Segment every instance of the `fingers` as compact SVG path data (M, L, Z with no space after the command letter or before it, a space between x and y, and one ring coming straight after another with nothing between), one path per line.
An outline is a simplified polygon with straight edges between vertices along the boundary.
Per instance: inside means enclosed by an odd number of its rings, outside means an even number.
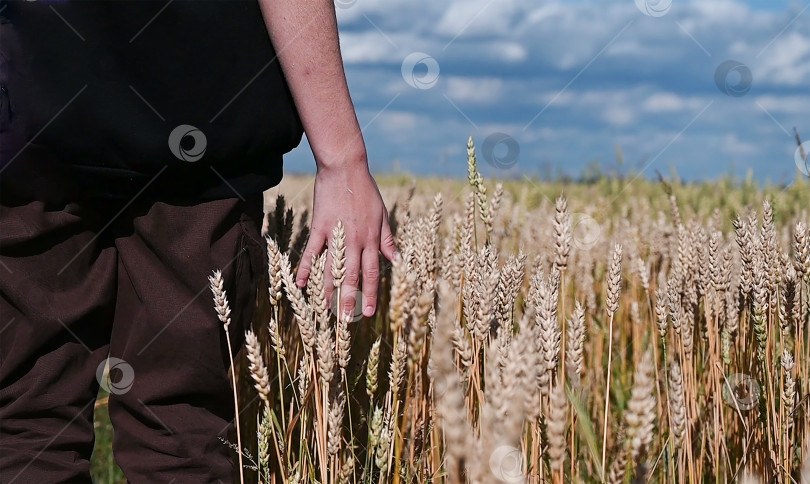
M362 312L365 317L372 317L376 309L377 296L379 277L379 261L378 250L371 248L366 248L362 254L362 272L363 276L362 291L363 300L362 303Z
M333 310L338 307L337 303L332 299L334 290L334 281L332 275L332 262L334 249L332 245L333 243L330 231L329 241L328 239L324 268L324 284L326 291L326 300L329 301L330 307L336 315L339 312Z
M313 257L316 257L322 251L325 241L325 236L322 232L313 230L310 234L309 238L300 262L296 277L296 285L300 288L305 287L311 271Z
M348 236L346 241L344 275L340 293L340 301L333 300L334 285L331 273L333 250L328 246L326 257L324 278L327 300L332 302L336 315L347 313L356 317L360 315L371 317L376 312L378 288L380 275L379 253L392 262L398 254L386 211L383 207L379 237L371 229L367 236L354 237ZM322 252L325 245L330 244L329 237L330 231L324 231L314 227L303 253L296 278L296 284L301 288L305 287L312 271L312 259ZM362 290L359 289L362 275ZM361 297L361 301L356 300Z
M346 257L345 274L341 290L340 300L341 314L347 313L351 315L356 315L355 310L357 291L359 285L361 258L361 248L357 246L351 246L346 248Z
M385 210L383 210L383 220L380 232L380 251L387 260L392 261L395 259L397 250L394 238L392 234L387 214Z

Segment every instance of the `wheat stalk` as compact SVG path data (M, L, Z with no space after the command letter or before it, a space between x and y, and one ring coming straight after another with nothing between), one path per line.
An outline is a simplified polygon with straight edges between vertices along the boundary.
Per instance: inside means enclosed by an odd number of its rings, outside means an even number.
M229 306L221 270L217 270L213 272L213 276L209 276L209 286L213 294L215 309L225 331L231 370L231 375L235 413L235 426L237 434L237 452L239 461L240 477L240 482L244 484L244 475L243 468L241 432L240 427L238 397L237 393L235 367L234 363L232 346L230 340L229 326L231 322Z
M607 290L606 307L608 314L609 323L608 342L608 362L606 372L605 399L603 423L603 434L601 467L602 475L605 475L605 464L607 444L607 434L609 410L609 404L610 384L612 368L613 326L615 314L618 308L621 283L622 246L615 243L607 278Z
M295 288L291 276L307 235L305 217L294 235L290 210L278 206L271 224L278 233L267 237L269 306L262 304L278 369L278 388L270 393L263 345L252 332L245 335L250 384L238 387L257 392L265 412L256 416L258 452L255 461L247 449L230 443L262 482L372 483L441 482L456 484L519 482L733 482L749 469L778 484L799 480L810 432L805 416L807 381L808 210L792 202L810 199L797 191L762 204L759 214L738 204L777 193L769 188L729 196L713 206L700 186L672 184L669 199L639 192L643 181L616 200L612 213L604 211L594 240L583 221L573 232L571 212L594 214L605 186L565 185L565 196L549 204L541 195L559 190L559 185L536 187L507 180L497 185L483 182L471 141L467 157L472 191L453 199L425 193L433 182L389 187L386 197L405 199L390 215L400 253L391 268L381 270L378 315L354 327L335 303L347 297L346 230L334 226L327 252L315 255L306 289ZM224 293L214 304L225 330L229 329L230 312ZM269 468L271 451L279 467ZM631 278L623 282L625 263Z

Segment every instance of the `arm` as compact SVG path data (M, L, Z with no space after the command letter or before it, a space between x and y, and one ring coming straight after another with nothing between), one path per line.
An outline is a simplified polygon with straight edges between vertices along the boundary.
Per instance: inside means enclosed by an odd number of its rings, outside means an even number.
M375 312L379 271L379 251L390 261L395 255L395 246L388 221L386 209L377 186L368 169L366 149L347 86L340 51L334 6L331 0L259 0L266 25L297 107L317 164L311 232L297 275L297 284L303 288L309 276L312 255L320 253L326 243L337 220L342 220L346 231L346 269L341 304L345 311L354 309L353 288L358 288L360 273L363 279L363 315L370 316ZM327 257L327 268L332 263Z

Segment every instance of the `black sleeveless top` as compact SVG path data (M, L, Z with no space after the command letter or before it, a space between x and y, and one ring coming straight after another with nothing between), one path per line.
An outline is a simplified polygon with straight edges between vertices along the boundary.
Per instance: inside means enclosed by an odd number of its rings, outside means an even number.
M86 196L108 198L150 197L201 200L251 195L277 184L282 177L282 155L300 143L303 129L256 0L4 0L0 2L0 138L0 171L23 159L21 151L33 148L46 150L64 165Z

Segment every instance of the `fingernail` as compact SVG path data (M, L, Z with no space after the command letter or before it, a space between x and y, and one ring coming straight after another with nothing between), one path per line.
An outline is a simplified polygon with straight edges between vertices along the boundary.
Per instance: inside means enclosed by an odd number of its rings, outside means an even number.
M374 313L374 309L371 305L367 305L363 311L365 316L369 317L373 315Z

